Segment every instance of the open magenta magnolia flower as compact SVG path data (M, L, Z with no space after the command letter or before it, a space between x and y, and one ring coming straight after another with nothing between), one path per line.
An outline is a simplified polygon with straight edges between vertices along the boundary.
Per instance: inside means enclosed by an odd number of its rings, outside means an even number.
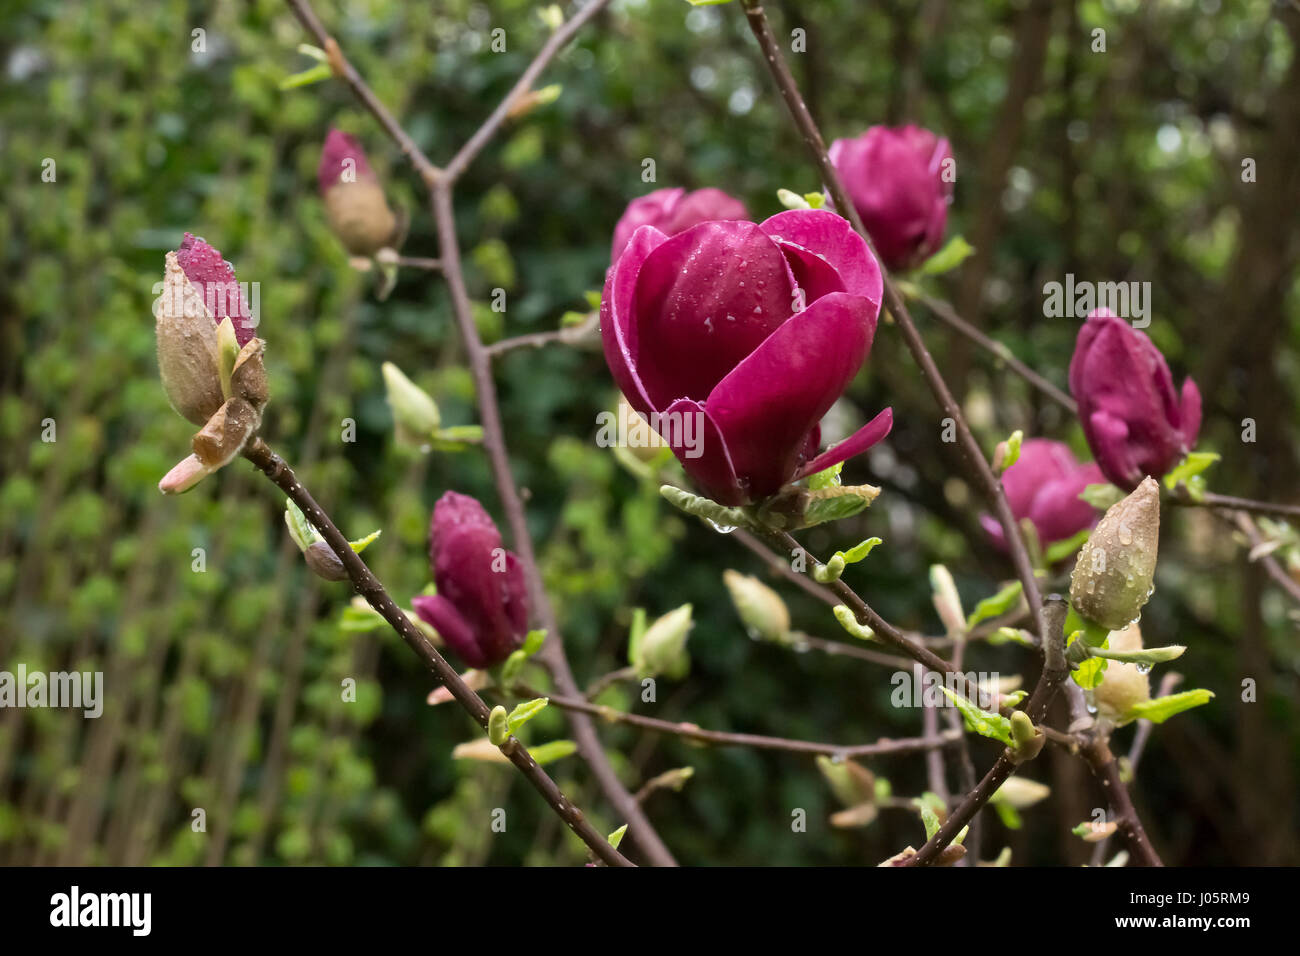
M944 179L944 161L953 157L948 140L915 125L897 127L873 126L856 138L835 140L828 152L879 255L890 270L913 268L938 250L944 233L953 183Z
M437 595L413 597L412 605L419 617L435 629L446 644L473 668L485 668L501 662L522 644L527 633L528 601L522 567L516 555L503 549L499 531L482 506L473 498L449 490L436 502L431 523L430 559Z
M403 226L388 205L382 189L361 145L357 139L337 129L331 129L324 144L318 170L318 180L331 228L351 254L358 256L371 256L380 249L400 243Z
M1104 482L1102 474L1096 463L1080 464L1065 443L1046 439L1029 439L1022 444L1019 460L1002 474L1002 482L1012 513L1017 520L1028 519L1033 523L1039 541L1043 546L1067 539L1096 523L1098 516L1094 508L1078 496L1089 485ZM1006 548L1004 533L1000 523L989 514L981 517L982 525L1000 548Z
M1106 479L1125 490L1135 489L1145 476L1160 478L1194 448L1201 424L1201 395L1190 376L1177 393L1166 360L1146 335L1105 309L1092 312L1079 332L1069 371L1069 382L1088 443Z
M631 201L615 226L611 250L611 262L616 261L627 245L633 234L641 225L652 225L665 235L672 236L702 222L716 220L742 220L748 218L748 212L742 202L715 188L705 188L689 192L681 188L661 188Z
M760 224L740 221L708 221L670 238L653 226L640 226L608 275L601 304L601 328L606 358L615 380L632 406L663 436L696 484L715 500L727 505L747 504L774 494L785 484L837 464L871 447L890 431L893 413L887 409L849 438L817 456L821 418L849 384L869 354L880 306L882 283L879 267L867 246L843 218L828 211L798 210L781 213Z

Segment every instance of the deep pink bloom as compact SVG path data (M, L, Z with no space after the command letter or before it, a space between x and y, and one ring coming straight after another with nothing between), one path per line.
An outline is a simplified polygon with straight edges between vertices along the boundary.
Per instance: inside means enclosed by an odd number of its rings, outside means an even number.
M889 269L909 269L919 264L939 249L943 236L954 183L944 180L945 161L953 156L948 141L920 127L910 125L899 127L873 126L856 138L835 140L828 152L879 255Z
M436 502L431 523L430 559L437 594L412 598L412 606L421 619L433 627L448 646L473 668L485 668L501 662L522 644L527 632L528 602L522 566L516 555L503 549L500 533L482 506L472 497L448 491Z
M367 159L364 149L356 138L335 128L331 128L324 144L318 168L318 183L322 195L343 177L345 182L366 181L375 181L376 177Z
M231 318L237 340L241 347L254 337L256 323L249 310L231 263L223 259L221 253L201 238L186 232L176 255L179 265L219 325L225 317Z
M780 213L759 225L741 221L708 221L670 238L653 226L640 227L607 277L601 304L601 327L606 358L614 378L631 405L658 429L692 478L711 498L728 505L748 504L776 493L783 485L834 465L871 447L889 432L893 413L887 409L845 441L817 456L819 421L852 380L869 353L880 307L882 281L879 267L866 244L842 217L827 211L803 210Z
M615 227L611 250L611 263L616 261L627 245L633 234L640 226L651 225L667 236L673 236L702 222L716 220L743 220L748 218L748 212L742 202L715 188L704 188L689 193L681 188L661 188L631 201Z
M1144 332L1136 330L1126 321L1103 309L1092 312L1079 333L1069 371L1069 384L1089 446L1106 479L1125 490L1135 489L1145 476L1161 477L1195 447L1201 423L1201 396L1190 376L1177 393L1166 361Z
M1099 516L1093 507L1078 497L1088 485L1105 482L1101 471L1095 463L1080 464L1065 443L1046 439L1030 439L1023 442L1019 460L1002 474L1002 484L1012 512L1017 520L1028 519L1033 523L1040 543L1044 546L1067 539L1096 523ZM980 521L999 547L1005 549L1005 536L1000 523L990 515L983 515Z

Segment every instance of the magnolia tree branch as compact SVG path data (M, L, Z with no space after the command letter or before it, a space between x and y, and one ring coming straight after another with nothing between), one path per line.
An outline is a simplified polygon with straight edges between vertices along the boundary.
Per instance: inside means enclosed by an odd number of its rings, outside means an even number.
M502 125L516 96L530 87L533 81L580 27L606 5L609 0L592 0L584 10L553 33L503 102L457 154L446 170L440 169L423 154L348 62L305 0L287 0L297 17L330 54L335 71L408 157L430 190L430 205L437 227L441 249L440 266L449 288L453 312L465 346L475 384L484 439L498 491L525 574L532 603L549 635L539 656L562 695L578 697L581 693L570 669L555 616L545 592L519 494L511 472L488 353L475 326L461 265L451 193L452 183ZM570 722L579 752L590 768L600 788L629 827L628 834L654 864L673 866L676 862L633 796L622 784L601 745L590 717L573 713Z
M509 117L511 110L519 99L530 91L534 83L546 66L568 43L585 24L608 5L609 0L588 0L587 4L578 11L575 16L556 29L521 75L512 89L480 127L458 151L445 170L447 178L453 181L459 177Z
M412 164L426 184L432 184L441 172L418 147L343 55L337 43L324 27L307 0L287 0L289 6L307 31L314 37L325 52L334 75L345 82L357 98L374 116Z
M1300 518L1300 505L1282 504L1213 493L1207 491L1194 498L1181 484L1173 497L1174 503L1188 507L1205 507L1217 510L1228 510L1284 518Z
M1127 758L1130 778L1135 779L1143 753L1155 725L1151 720L1139 719ZM1181 680L1181 676L1173 671L1164 675L1156 693L1157 698L1169 695ZM1108 836L1096 844L1091 860L1091 866L1100 866L1104 864L1111 838ZM1140 827L1140 821L1135 814L1134 819Z
M317 503L286 462L260 438L254 438L242 453L292 500L342 563L353 586L399 635L470 716L487 732L490 708L464 681L427 638L395 603L329 516ZM556 813L599 859L612 866L631 866L630 862L587 822L581 810L569 801L513 734L498 748L543 797Z
M1029 555L1000 483L969 427L962 411L915 326L897 287L881 263L885 303L899 328L906 344L944 415L954 423L959 441L975 480L1003 528L1014 568L1022 584L1033 622L1039 621L1042 603ZM838 212L844 216L875 252L874 247L828 154L823 138L803 99L759 0L743 0L747 20L775 82L801 136L816 164Z
M986 335L959 315L951 304L917 290L908 294L919 301L946 325L980 347L993 354L998 360L1039 390L1072 413L1077 414L1077 404L1074 399L1014 355L1008 347Z
M1017 769L1020 764L1009 747L999 757L987 774L951 813L932 837L904 865L923 866L931 864ZM1064 623L1066 614L1066 603L1063 598L1054 596L1045 604L1040 625L1044 640L1045 663L1038 681L1025 707L1025 712L1036 725L1042 720L1053 697L1070 672L1065 655Z
M557 619L544 586L522 504L510 467L489 355L478 334L464 280L456 234L450 181L442 180L433 189L433 209L440 240L444 270L455 315L475 383L484 441L498 491L526 578L531 601L552 639L546 641L540 655L562 696L577 698L582 694L563 651ZM576 713L571 722L576 743L600 785L629 827L628 833L657 865L676 865L673 856L653 828L634 795L624 788L602 747L590 718Z
M1150 843L1122 777L1118 762L1111 751L1106 737L1098 735L1081 751L1104 791L1114 811L1113 818L1116 825L1116 832L1125 840L1134 862L1141 866L1160 867L1164 864Z
M1073 414L1077 415L1077 402L1027 365L1014 357L1006 346L985 335L960 316L950 304L916 290L908 293L920 301L949 327L990 353L1032 386ZM1286 518L1300 517L1300 505L1279 504L1207 492L1196 498L1180 486L1168 499L1177 506L1209 508L1220 519L1241 529L1251 541L1253 547L1263 539L1248 515L1257 514ZM1269 575L1296 603L1300 604L1300 586L1271 555L1264 555L1257 559Z
M565 710L581 712L612 722L632 726L655 733L673 735L707 744L851 758L923 752L942 748L957 743L963 734L951 730L921 737L892 739L884 738L869 744L843 745L744 733L735 733L704 729L693 723L673 721L631 713L592 703L586 699L547 695L528 687L516 686L513 690L523 697L547 696L550 704Z

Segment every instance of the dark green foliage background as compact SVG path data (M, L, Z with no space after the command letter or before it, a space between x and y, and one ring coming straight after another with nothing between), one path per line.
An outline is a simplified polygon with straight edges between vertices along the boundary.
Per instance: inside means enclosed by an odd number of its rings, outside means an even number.
M395 446L378 368L391 359L437 397L448 423L473 423L475 404L440 278L405 271L393 297L380 304L327 230L314 179L320 144L331 123L362 136L392 198L413 213L406 254L437 255L421 184L340 83L279 92L281 78L311 65L295 48L306 36L281 2L36 2L3 5L0 246L0 668L105 670L108 700L97 722L60 710L0 711L0 862L438 864L579 863L582 849L509 769L452 759L450 749L478 732L462 713L424 705L431 682L391 633L340 630L347 589L310 578L283 528L280 496L240 462L178 500L159 496L155 482L186 451L191 428L169 409L157 381L150 305L165 255L188 229L211 240L259 290L273 396L264 430L348 533L385 529L366 557L400 602L425 585L427 509L447 487L497 502L481 455L423 455ZM952 137L960 178L949 231L977 239L983 253L937 285L981 326L1062 387L1077 323L1041 317L1041 285L1065 277L1152 282L1154 341L1206 392L1204 446L1223 452L1213 489L1294 501L1296 472L1298 77L1295 12L1264 2L1097 3L771 2L779 34L805 28L809 51L792 59L828 136L912 118ZM472 295L509 290L505 315L479 309L487 338L548 329L603 282L610 232L626 201L644 191L641 160L655 158L658 185L718 185L745 198L756 218L778 212L775 190L818 187L735 6L693 10L678 0L615 3L545 75L565 88L559 101L506 128L456 190ZM654 709L615 694L608 701L713 727L850 743L919 732L919 712L890 707L888 670L749 642L720 587L722 569L760 570L741 546L680 517L593 441L596 415L614 396L599 352L553 348L510 355L496 368L512 458L580 681L623 664L630 609L696 606L690 678L661 685ZM1166 512L1157 592L1143 620L1148 642L1190 645L1177 669L1218 699L1157 729L1134 789L1156 843L1170 863L1296 863L1297 641L1290 607L1223 527L1203 512ZM979 506L941 432L940 415L893 330L882 324L873 357L848 397L850 417L895 406L892 457L852 462L848 477L884 483L887 492L866 515L807 535L818 553L879 533L887 543L847 577L891 621L937 634L925 570L947 562L970 608L1010 573L977 529ZM780 754L700 749L607 727L601 731L631 786L676 765L697 768L683 792L654 795L647 809L683 863L873 863L924 837L916 815L892 809L865 831L836 831L825 822L836 806L811 761ZM316 8L358 68L435 162L446 160L504 94L546 36L532 2L320 2ZM1015 427L1082 445L1077 426L918 309L918 321L988 449ZM985 856L1011 844L1016 863L1082 861L1090 850L1068 832L1099 800L1079 765L1054 755L1028 770L1055 790L1016 833L986 825ZM560 783L608 831L618 826L575 757L553 766ZM840 637L828 611L782 585L800 629ZM925 788L919 757L873 763L902 796ZM973 649L971 668L1017 674L1033 664L1011 650ZM565 734L560 715L534 720L533 741ZM359 680L357 704L339 702L343 678ZM508 52L489 52L487 32L504 27ZM507 833L490 833L492 807L507 808ZM1241 158L1257 160L1258 182L1241 183ZM791 809L807 810L808 833L791 833ZM1257 681L1258 703L1241 703L1242 678ZM1244 417L1257 421L1258 442L1240 441ZM193 807L206 809L207 832L191 832ZM194 29L206 30L206 54L190 52ZM1107 52L1091 52L1093 29L1106 30ZM42 442L43 420L54 419L58 441ZM981 770L995 750L974 743Z

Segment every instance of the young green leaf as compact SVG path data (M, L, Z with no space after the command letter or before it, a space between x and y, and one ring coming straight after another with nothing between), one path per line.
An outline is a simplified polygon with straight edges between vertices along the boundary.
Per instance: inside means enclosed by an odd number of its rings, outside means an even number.
M538 764L543 766L571 755L577 751L577 745L573 740L561 739L534 746L529 748L529 753Z
M1009 747L1014 746L1014 740L1012 736L1010 720L998 714L983 710L964 697L940 685L940 690L951 700L961 713L968 729L983 736L1000 741Z
M974 252L974 248L962 236L958 235L949 240L946 245L923 263L918 271L923 275L938 275L952 270Z
M1018 601L1023 589L1021 582L1017 581L1008 585L992 596L981 600L976 606L966 621L966 631L972 630L981 621L1008 613Z
M861 640L875 640L875 635L872 629L858 622L854 612L845 605L838 605L833 608L833 612L837 620L850 635Z
M548 698L537 698L517 705L510 713L507 720L509 732L516 735L522 726L548 706L549 702Z
M363 538L348 542L353 551L358 554L362 552L382 534L382 530L376 530Z
M1087 485L1078 497L1099 510L1106 511L1125 497L1124 492L1113 484L1105 483Z
M1208 689L1194 689L1145 701L1134 705L1130 712L1132 716L1149 720L1155 723L1160 723L1177 714L1204 704L1216 696Z
M1048 546L1044 553L1044 560L1047 565L1052 565L1074 554L1088 539L1091 533L1091 529L1083 529L1071 537Z
M1193 499L1200 500L1205 491L1205 480L1201 473L1219 460L1221 456L1215 453L1203 452L1191 452L1177 465L1165 475L1163 481L1167 489L1174 490L1180 482L1184 484Z

